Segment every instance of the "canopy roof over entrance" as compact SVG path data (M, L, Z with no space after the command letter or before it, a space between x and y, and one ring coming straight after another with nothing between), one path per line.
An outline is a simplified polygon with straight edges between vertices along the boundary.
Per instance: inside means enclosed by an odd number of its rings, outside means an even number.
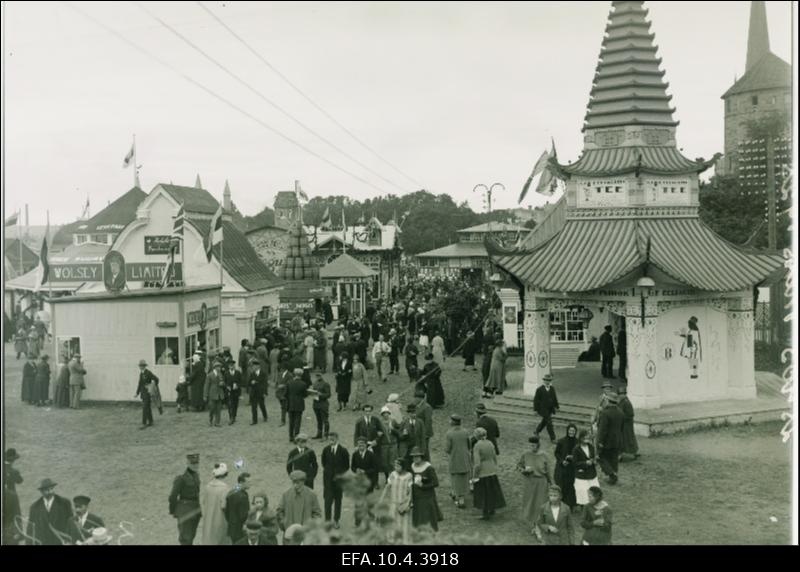
M561 232L533 249L516 251L504 251L494 243L487 241L487 248L492 256L492 261L524 283L546 290L561 292L580 292L598 289L611 284L648 262L678 282L700 290L718 292L737 291L757 285L782 268L783 260L780 255L750 252L729 243L715 234L696 217L683 218L592 220L567 220Z

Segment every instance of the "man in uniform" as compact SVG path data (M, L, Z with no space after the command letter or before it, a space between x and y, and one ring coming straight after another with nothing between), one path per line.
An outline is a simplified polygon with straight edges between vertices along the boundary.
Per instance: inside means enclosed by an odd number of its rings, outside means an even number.
M169 498L169 513L178 520L179 541L180 545L192 545L194 540L201 517L201 513L199 501L200 482L199 473L199 453L187 455L188 466L186 472L175 478Z

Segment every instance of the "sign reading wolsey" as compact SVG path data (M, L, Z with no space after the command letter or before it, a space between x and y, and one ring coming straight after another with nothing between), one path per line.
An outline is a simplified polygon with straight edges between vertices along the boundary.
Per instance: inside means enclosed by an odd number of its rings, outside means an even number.
M118 291L124 288L125 283L134 282L161 281L165 266L164 262L126 263L123 256L115 251L110 251L103 262L99 259L93 259L89 261L65 264L54 263L50 265L49 279L53 282L97 282L104 281L108 289L109 284L105 279L107 275L111 281L114 268L119 268L114 279L117 284L122 284L121 288L109 290ZM172 266L172 274L170 281L182 281L182 265L179 261ZM113 253L120 256L109 257Z

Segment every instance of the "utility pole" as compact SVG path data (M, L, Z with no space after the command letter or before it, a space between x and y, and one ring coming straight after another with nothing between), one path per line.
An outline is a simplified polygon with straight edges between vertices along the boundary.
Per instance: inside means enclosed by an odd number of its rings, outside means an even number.
M765 136L766 160L766 179L768 242L768 249L772 252L777 251L777 216L776 211L777 191L775 181L775 138L772 133L767 132ZM770 301L771 343L784 344L783 311L783 301L782 284L776 282L770 286Z

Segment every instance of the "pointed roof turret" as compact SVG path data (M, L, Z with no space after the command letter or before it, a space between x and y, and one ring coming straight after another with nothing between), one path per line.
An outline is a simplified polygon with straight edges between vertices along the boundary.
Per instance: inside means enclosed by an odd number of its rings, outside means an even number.
M746 71L748 71L765 55L770 52L765 2L763 1L752 1L750 15L746 65Z
M199 172L196 177L195 185L194 185L196 189L201 189L203 188L202 183L199 174Z
M231 193L228 180L226 178L225 185L223 195L223 208L227 211L232 211L232 206Z
M671 117L675 109L669 105L671 98L666 91L669 84L663 80L665 72L659 69L661 59L656 57L657 48L654 44L655 35L650 32L650 23L646 18L649 10L643 9L643 1L614 1L607 24L585 119L583 131L611 127L648 125L674 127L679 124Z

